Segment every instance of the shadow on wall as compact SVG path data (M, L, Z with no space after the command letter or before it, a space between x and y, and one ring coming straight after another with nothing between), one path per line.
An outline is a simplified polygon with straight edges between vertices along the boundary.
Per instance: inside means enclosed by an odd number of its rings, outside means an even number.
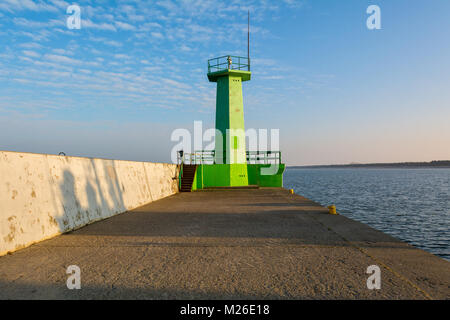
M123 197L124 188L120 186L114 161L108 161L108 164L103 165L103 169L98 169L94 160L90 158L90 165L88 168L84 167L82 172L77 172L76 176L68 169L64 169L63 174L63 180L59 185L62 198L62 204L63 214L55 217L54 222L57 223L60 231L65 232L81 227L92 222L99 220L127 211ZM104 171L102 175L100 171Z
M178 184L174 175L177 170L176 165L155 163L58 156L39 154L11 153L0 151L0 256L15 251L41 241L86 225L139 207L177 192Z

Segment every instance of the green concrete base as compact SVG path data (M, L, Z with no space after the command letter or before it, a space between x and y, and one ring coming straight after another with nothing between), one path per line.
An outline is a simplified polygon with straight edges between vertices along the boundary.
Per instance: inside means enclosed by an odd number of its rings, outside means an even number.
M199 165L193 182L192 191L215 187L239 187L253 185L261 187L283 187L283 175L285 168L285 164L273 165L255 164L215 164L213 165Z
M249 180L249 185L257 185L260 187L283 187L283 174L285 170L285 164L274 165L271 168L271 165L257 164L248 164L247 167Z

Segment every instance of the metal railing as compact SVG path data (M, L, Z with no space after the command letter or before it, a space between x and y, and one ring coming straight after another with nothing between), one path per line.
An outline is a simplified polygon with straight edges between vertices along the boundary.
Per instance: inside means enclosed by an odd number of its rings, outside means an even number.
M247 163L252 164L250 163L258 164L256 163L271 164L281 164L281 152L279 151L248 151L246 152L247 158Z
M198 152L190 153L183 153L183 154L180 160L182 164L214 164L215 162L215 151L196 151Z
M210 150L208 151L197 151L193 153L178 153L177 163L184 164L216 164L216 154L214 150ZM246 151L246 160L248 164L281 164L281 151Z
M218 72L224 70L233 70L250 71L250 59L246 57L233 56L229 55L228 56L224 56L211 59L208 60L208 73Z

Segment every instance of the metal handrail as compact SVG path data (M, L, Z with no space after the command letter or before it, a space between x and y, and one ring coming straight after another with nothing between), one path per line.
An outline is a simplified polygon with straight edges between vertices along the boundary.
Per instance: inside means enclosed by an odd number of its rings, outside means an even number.
M214 58L208 60L208 73L221 71L224 70L233 70L250 71L250 60L248 57L244 57L228 55ZM229 57L232 60L230 65L228 61ZM221 59L227 59L224 61ZM221 67L225 65L227 67ZM241 64L241 60L243 60L242 62Z
M251 164L252 162L255 164L259 163L262 164L270 164L274 162L280 164L281 164L281 151L246 151L246 157L247 163ZM184 153L181 162L188 164L216 164L216 154L215 150L207 150L205 151L197 151L193 153Z

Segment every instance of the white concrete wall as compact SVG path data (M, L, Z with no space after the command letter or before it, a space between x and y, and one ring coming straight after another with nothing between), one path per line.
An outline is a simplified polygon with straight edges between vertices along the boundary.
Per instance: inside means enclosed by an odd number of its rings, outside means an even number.
M104 219L171 195L178 191L177 171L176 165L153 163L84 158L0 151L0 256L32 244L81 227L92 222Z

